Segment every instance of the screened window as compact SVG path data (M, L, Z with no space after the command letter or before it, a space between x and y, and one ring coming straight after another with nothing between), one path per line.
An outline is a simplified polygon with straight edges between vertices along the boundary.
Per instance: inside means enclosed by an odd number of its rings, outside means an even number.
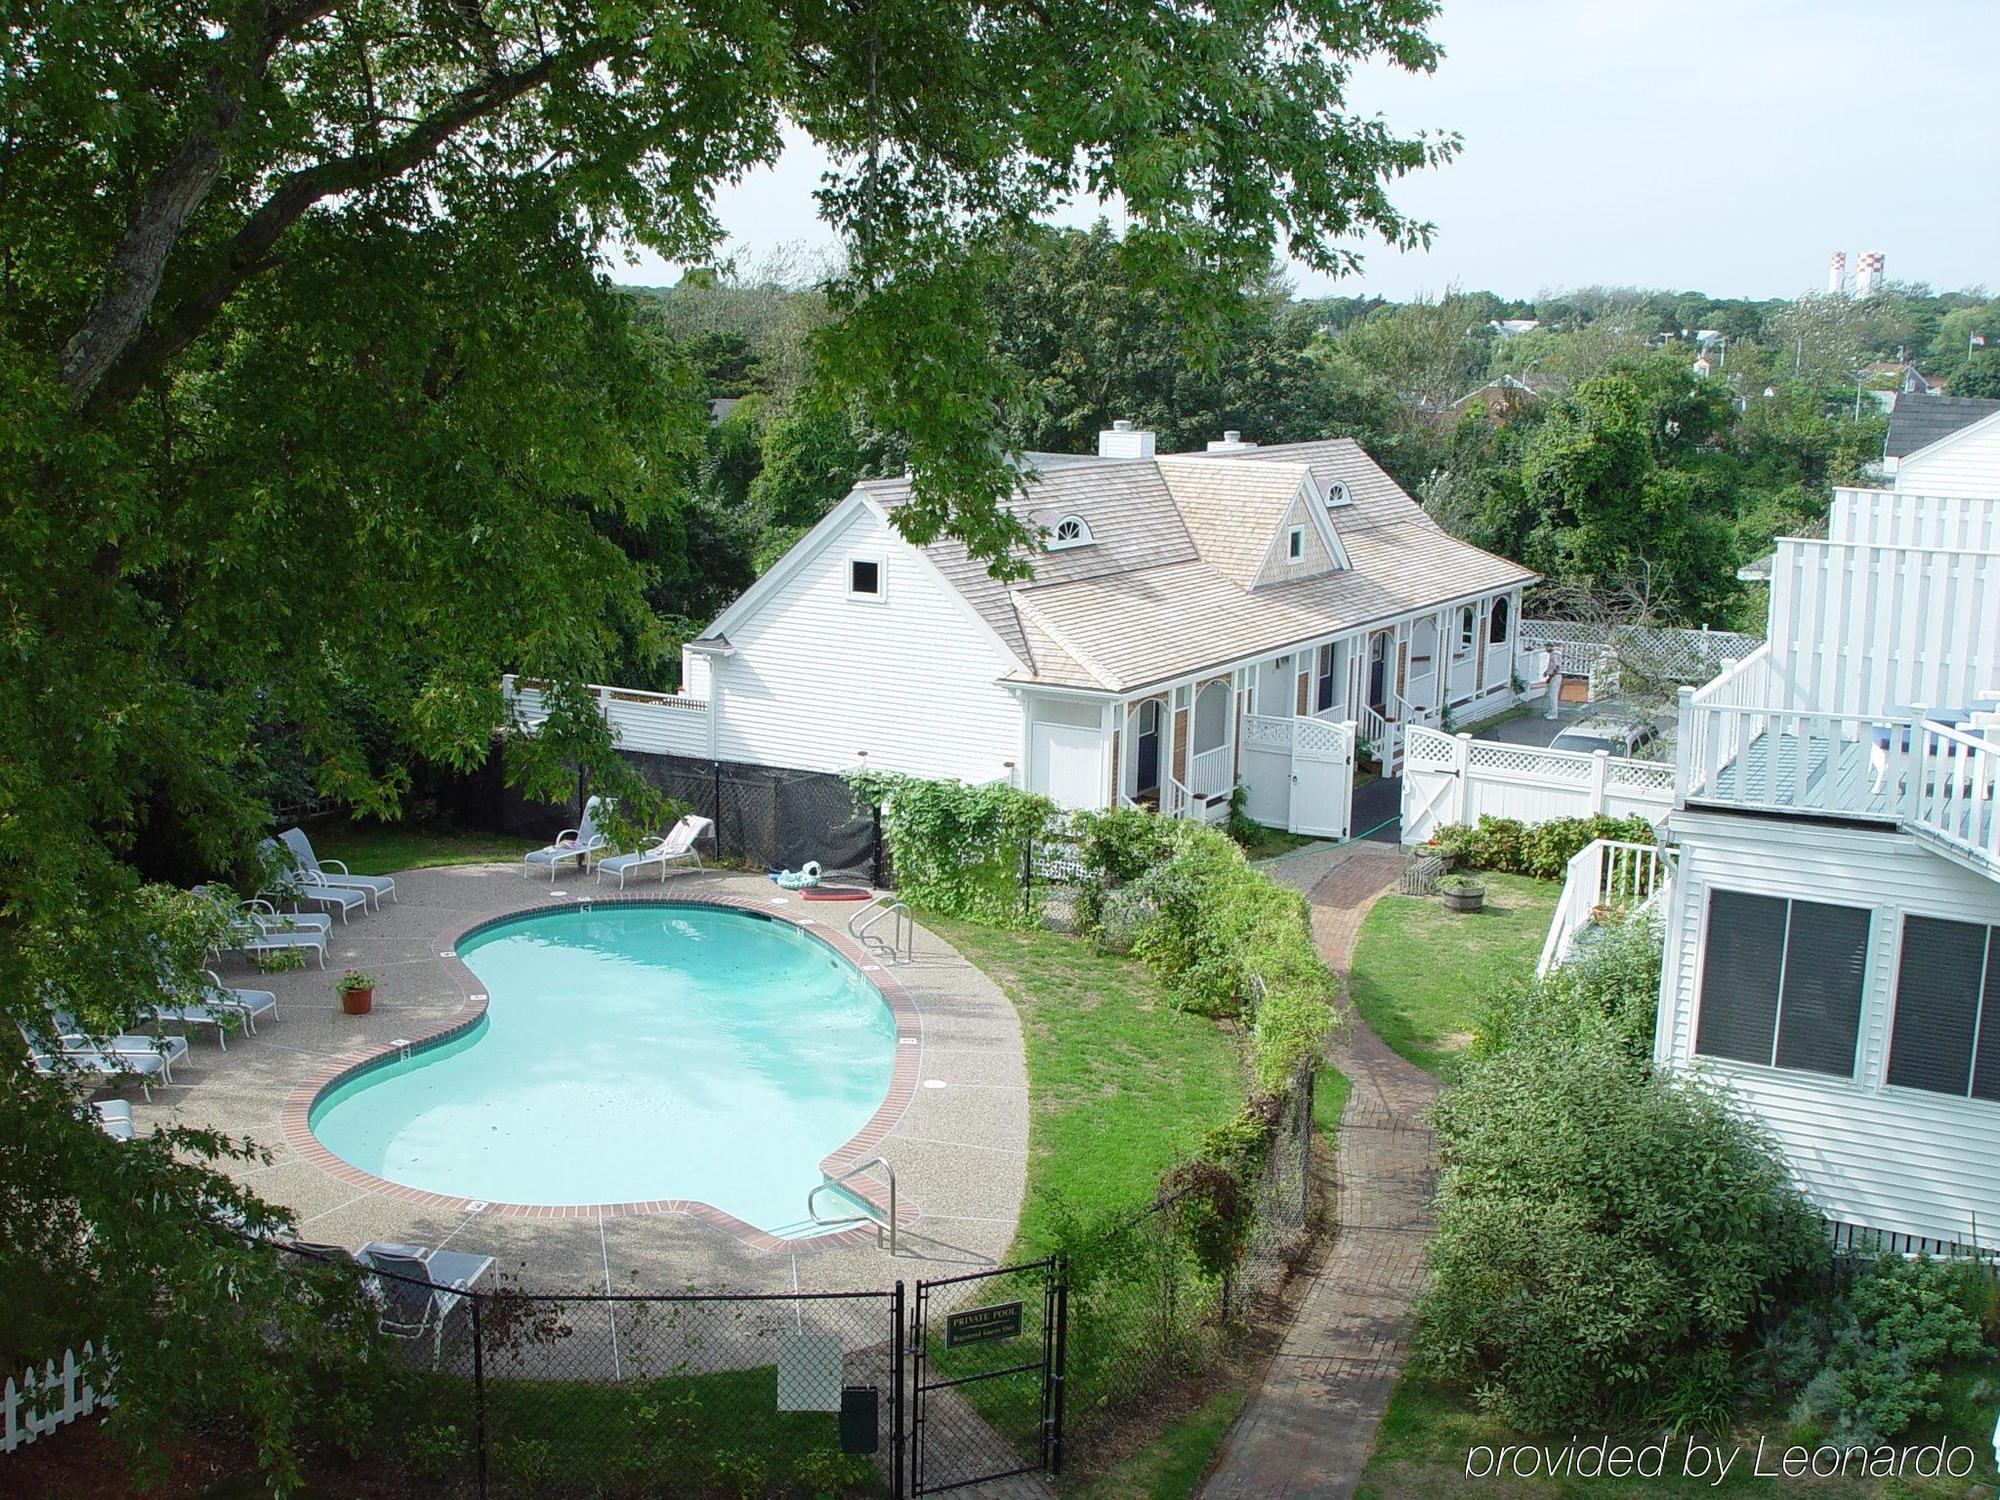
M1459 626L1459 642L1461 649L1469 648L1474 644L1477 633L1477 615L1474 606L1464 606L1461 612Z
M2000 1101L2000 947L1994 929L1983 925L1912 916L1904 921L1887 1079L1890 1084L1948 1094Z
M882 564L877 560L854 558L849 562L849 591L852 596L878 598L882 595Z
M1871 913L1866 909L1717 890L1711 893L1695 1049L1698 1054L1840 1077L1853 1077Z
M1502 644L1509 639L1511 601L1506 597L1499 597L1492 602L1489 620L1488 640L1490 644Z
M1194 753L1199 754L1221 748L1226 739L1230 695L1228 685L1220 680L1212 680L1201 688L1195 698L1192 743Z
M1319 646L1316 657L1316 679L1315 712L1323 712L1331 708L1335 700L1335 668L1336 648L1332 642Z

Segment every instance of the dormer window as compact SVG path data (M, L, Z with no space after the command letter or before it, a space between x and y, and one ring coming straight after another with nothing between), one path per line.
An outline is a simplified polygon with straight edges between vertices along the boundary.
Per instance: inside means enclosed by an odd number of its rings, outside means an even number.
M1048 551L1064 550L1091 545L1094 541L1094 537L1088 525L1080 516L1070 515L1059 520L1050 533L1045 545Z
M1287 551L1288 561L1295 563L1302 561L1304 556L1304 526L1293 526L1288 530Z
M1340 481L1334 481L1329 486L1326 493L1326 503L1329 508L1337 508L1351 505L1352 498L1347 485Z

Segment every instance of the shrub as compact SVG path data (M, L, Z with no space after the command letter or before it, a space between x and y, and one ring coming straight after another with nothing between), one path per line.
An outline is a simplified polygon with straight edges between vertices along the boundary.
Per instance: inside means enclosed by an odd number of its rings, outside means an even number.
M1972 1264L1884 1256L1857 1278L1827 1312L1794 1314L1766 1342L1765 1358L1780 1377L1802 1375L1807 1353L1818 1356L1816 1372L1805 1378L1792 1413L1794 1421L1816 1427L1840 1445L1876 1446L1895 1438L1917 1422L1936 1421L1943 1414L1939 1396L1947 1363L1986 1352L1975 1304L1982 1307L1991 1285L1983 1270Z
M1712 1093L1639 1067L1608 1023L1521 1043L1472 1061L1435 1113L1441 1164L1437 1236L1427 1253L1433 1278L1422 1304L1418 1352L1436 1374L1471 1384L1483 1404L1518 1426L1537 1432L1672 1413L1729 1369L1730 1355L1788 1284L1824 1263L1821 1227L1761 1132Z
M1024 900L1020 871L1029 846L1042 831L1055 809L1050 800L998 782L975 786L955 781L937 781L863 770L846 776L858 804L884 807L883 832L890 847L898 890L909 901L947 914L996 926L1033 921L1037 917L1032 896Z
M1662 963L1662 941L1659 926L1650 913L1628 917L1597 932L1594 939L1542 979L1512 988L1495 997L1483 1014L1469 1055L1479 1059L1514 1047L1605 1036L1617 1046L1630 1066L1642 1071L1651 1063Z
M1075 904L1079 931L1095 936L1103 937L1111 891L1128 886L1170 858L1174 823L1140 808L1123 808L1102 812L1077 814L1074 821L1077 858L1087 872Z
M1584 818L1556 819L1530 825L1511 819L1483 816L1477 825L1445 825L1434 831L1430 842L1461 866L1549 879L1562 879L1569 860L1592 841L1600 838L1647 844L1655 842L1652 826L1642 817L1615 818L1600 815Z

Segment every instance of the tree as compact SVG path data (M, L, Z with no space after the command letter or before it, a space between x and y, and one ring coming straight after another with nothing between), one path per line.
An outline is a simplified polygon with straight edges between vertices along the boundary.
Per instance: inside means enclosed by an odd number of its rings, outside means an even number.
M1975 353L1951 379L1950 389L1953 395L2000 400L2000 351L1988 349Z
M671 642L646 594L690 548L707 395L605 280L598 246L621 240L701 263L715 240L711 188L778 152L780 119L793 120L837 159L821 208L851 248L813 349L820 382L908 444L917 493L897 521L918 542L950 529L1002 570L1017 565L1003 433L1013 401L983 298L1002 240L1075 189L1124 201L1126 265L1201 346L1277 244L1321 270L1352 265L1343 237L1370 229L1405 247L1429 233L1387 202L1387 181L1452 154L1452 140L1398 135L1343 102L1348 71L1364 57L1428 70L1430 0L1119 10L1069 0L990 6L672 8L575 0L434 5L407 0L228 0L212 5L11 4L0 38L0 582L9 659L0 699L0 1010L46 1032L45 997L108 1031L193 971L200 944L152 940L202 913L146 879L137 852L164 845L212 872L243 871L268 820L266 746L290 743L323 798L393 814L416 762L471 765L508 715L496 679L514 669L552 680L552 718L508 758L528 792L571 786L578 763L638 799L581 684L620 654L657 660ZM273 1256L189 1226L268 1223L254 1199L211 1170L231 1143L180 1131L105 1168L104 1141L64 1087L34 1083L2 1109L0 1288L11 1311L59 1285L100 1315L120 1351L118 1431L141 1443L170 1432L196 1382L241 1413L280 1482L305 1394L294 1359L251 1356L261 1313L289 1295ZM638 532L662 552L636 563L620 543Z

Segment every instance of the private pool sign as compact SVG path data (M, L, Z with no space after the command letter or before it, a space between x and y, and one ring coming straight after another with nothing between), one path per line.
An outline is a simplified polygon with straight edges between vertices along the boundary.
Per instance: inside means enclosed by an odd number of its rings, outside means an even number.
M948 1314L946 1322L946 1348L955 1348L975 1344L1005 1340L1019 1336L1023 1330L1023 1302L1017 1301L969 1309Z

